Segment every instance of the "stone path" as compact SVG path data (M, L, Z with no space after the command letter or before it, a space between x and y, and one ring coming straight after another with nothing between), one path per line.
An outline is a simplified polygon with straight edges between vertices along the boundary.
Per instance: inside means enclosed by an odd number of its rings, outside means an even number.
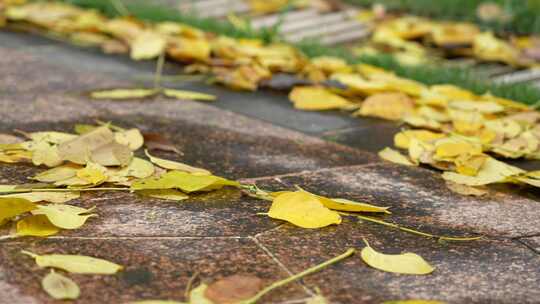
M438 174L427 169L396 166L379 160L373 152L390 144L397 125L377 120L351 118L340 112L305 112L293 110L284 94L273 92L236 92L195 82L168 84L175 87L204 91L219 95L219 101L209 104L158 98L144 101L122 102L94 101L85 96L90 90L141 85L141 78L151 79L154 67L152 62L135 63L121 56L105 56L94 50L83 49L28 35L0 32L0 132L49 130L70 131L75 123L109 120L116 124L164 134L185 153L182 157L165 153L159 155L204 167L224 177L255 182L262 188L274 190L299 186L321 194L367 201L392 208L393 215L385 220L431 233L450 236L483 235L483 239L472 242L443 243L347 217L342 225L315 230L302 229L255 214L268 211L269 203L243 196L237 191L229 189L193 197L181 203L144 199L128 193L96 193L83 195L76 204L86 207L96 206L100 216L91 220L82 228L45 239L25 238L0 242L0 303L56 303L41 290L40 280L47 271L39 268L26 256L19 253L21 249L42 253L64 253L92 255L125 265L125 270L114 276L69 275L81 286L82 294L77 303L121 303L145 299L182 299L187 282L196 271L203 280L210 282L231 274L246 273L257 275L269 283L305 269L341 253L350 247L361 248L365 237L375 249L388 253L411 251L421 255L437 269L429 276L409 276L381 272L368 267L356 256L270 294L260 303L300 303L318 288L334 303L379 303L383 301L414 298L439 300L451 303L540 303L540 196L531 190L501 188L482 198L462 197L447 190ZM0 183L22 183L38 170L25 165L0 165ZM177 66L166 67L168 74L179 70ZM525 163L529 167L538 167L538 163Z

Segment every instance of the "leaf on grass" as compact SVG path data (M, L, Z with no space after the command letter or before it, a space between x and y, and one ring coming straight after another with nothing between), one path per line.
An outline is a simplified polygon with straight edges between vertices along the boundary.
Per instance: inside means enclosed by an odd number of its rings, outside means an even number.
M52 269L51 272L45 276L42 280L41 284L43 289L53 298L59 300L73 299L77 299L80 294L80 290L77 284L73 280L55 272Z
M366 247L361 250L361 259L370 266L377 269L388 272L407 274L414 274L421 275L428 274L434 271L434 268L430 265L420 256L414 253L392 254L383 254L376 251L366 243Z
M116 100L129 99L142 99L148 97L152 97L158 94L160 91L153 89L114 89L110 90L97 91L91 92L90 96L95 99L112 99Z
M7 220L19 215L36 209L38 206L30 201L22 198L0 198L0 224Z
M35 259L35 261L40 268L49 267L61 269L71 273L86 274L114 274L123 268L122 266L102 259L87 256L77 255L54 254L38 255L23 249L22 253L30 256Z
M380 151L379 151L378 155L383 159L391 162L403 165L412 166L416 166L409 158L403 155L399 152L395 150L388 147L386 147L386 148Z
M45 215L39 215L32 215L24 218L18 221L16 227L16 234L19 236L33 236L44 237L56 234L61 230L53 225L48 219Z
M156 190L140 190L136 191L137 193L141 195L165 200L180 201L188 199L189 197L188 195L180 191L173 189L160 189Z
M192 91L181 90L169 89L163 89L163 94L168 97L179 99L193 100L202 101L214 101L216 98L216 96Z
M233 186L237 187L240 185L238 182L229 180L213 175L196 175L180 171L170 171L157 178L150 178L138 180L133 183L131 187L132 190L166 189L179 189L187 193L199 191L207 191L219 189L225 186Z
M241 302L243 300L249 299L255 295L264 287L263 282L260 278L250 275L237 275L239 274L226 277L211 284L207 287L204 293L204 296L215 304L232 304Z
M144 143L144 139L140 131L139 130L134 128L135 129L124 130L126 131L116 132L114 135L116 142L122 145L127 146L133 151L135 151L142 147Z
M297 226L304 228L318 228L341 223L341 216L336 212L331 210L324 206L322 202L315 196L305 192L300 191L298 192L286 192L275 197L268 213L270 217L287 221Z
M150 161L156 165L165 169L173 170L177 170L186 172L199 174L204 175L211 175L211 172L207 170L200 168L190 166L182 163L155 157L149 154L150 153L146 150L145 149L145 153L150 160Z
M289 93L289 98L294 104L294 108L305 110L321 110L344 109L356 108L356 105L348 100L321 87L296 87Z
M91 156L91 152L101 147L110 143L114 140L114 135L107 126L102 126L84 134L62 143L58 147L58 152L61 159L70 161L77 164L86 164L87 159Z
M39 192L17 193L4 195L0 196L0 198L18 198L25 199L33 203L44 201L47 202L61 204L80 197L80 193L76 191L71 192Z
M94 214L83 215L83 214L91 212L93 208L91 209L86 209L74 206L61 204L50 204L48 205L38 205L36 209L31 212L35 215L42 214L46 216L52 224L59 228L66 229L76 229L81 227L85 223L88 218L93 217L98 215Z
M143 133L144 140L144 144L148 149L149 150L157 150L173 152L178 154L182 154L180 150L170 141L168 139L157 133Z

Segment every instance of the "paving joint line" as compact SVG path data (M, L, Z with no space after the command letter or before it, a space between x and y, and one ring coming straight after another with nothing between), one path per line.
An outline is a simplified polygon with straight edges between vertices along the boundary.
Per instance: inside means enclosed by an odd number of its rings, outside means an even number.
M538 250L527 243L520 239L515 239L511 241L513 241L523 246L524 246L529 249L533 252L539 255L540 255L540 251L538 251Z
M109 236L103 237L95 236L97 237L87 236L50 236L45 239L60 240L149 240L191 240L214 239L221 239L225 240L229 239L249 239L249 236L244 237L242 236ZM5 238L4 241L22 241L21 237Z
M280 268L286 272L288 276L292 276L295 274L287 268L274 254L255 237L253 236L248 237L273 260L273 262L277 264ZM302 280L297 280L297 282L304 290L309 296L315 296L316 294L310 289L306 286L304 284Z

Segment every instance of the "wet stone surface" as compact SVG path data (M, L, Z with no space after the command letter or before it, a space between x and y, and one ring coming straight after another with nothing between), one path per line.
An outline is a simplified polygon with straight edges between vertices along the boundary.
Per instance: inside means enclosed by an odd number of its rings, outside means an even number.
M94 275L66 274L80 286L81 296L75 303L126 303L137 300L164 299L184 301L184 292L189 279L198 271L201 281L209 283L226 276L239 273L257 275L267 284L286 277L286 273L282 270L251 239L221 238L169 239L165 238L140 238L135 239L57 239L16 241L4 242L0 249L0 285L1 303L27 304L40 303L59 303L46 295L42 290L40 284L41 280L50 270L37 267L33 259L19 252L25 250L39 254L55 253L68 254L83 254L105 259L122 265L124 269L116 275ZM288 299L306 298L306 292L296 284L291 284L264 298L261 303L279 302Z

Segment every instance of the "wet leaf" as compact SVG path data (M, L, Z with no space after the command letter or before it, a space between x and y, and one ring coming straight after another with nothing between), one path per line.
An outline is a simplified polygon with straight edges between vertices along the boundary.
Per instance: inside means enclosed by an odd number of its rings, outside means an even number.
M169 89L163 89L163 94L168 97L179 99L191 100L202 101L212 101L216 99L216 96L213 95L196 92L183 90Z
M213 303L218 304L233 304L250 298L259 292L264 287L263 282L261 279L255 276L247 275L240 275L236 274L217 281L209 285L203 295Z
M44 237L57 234L61 230L53 225L48 219L45 215L33 215L24 218L18 221L16 227L16 234L19 236L33 236Z
M434 268L430 265L420 256L414 253L392 254L383 254L376 251L367 244L367 246L361 250L361 259L370 266L377 269L388 272L407 274L412 274L423 275L428 274L434 271Z
M90 94L91 97L95 99L110 99L114 100L131 99L143 99L148 97L152 97L160 93L159 91L154 89L145 89L139 88L141 89L116 89L99 91L95 91Z
M156 198L165 200L180 201L188 199L189 197L188 195L177 190L173 189L160 189L156 190L138 190L137 193L141 195Z
M416 166L416 164L410 161L410 159L399 152L388 147L379 152L378 154L382 159L395 163L403 165L412 166Z
M51 204L49 205L38 205L36 210L32 212L35 215L42 214L46 216L52 224L59 228L66 229L76 229L81 227L85 223L88 218L92 217L97 216L96 214L82 215L82 214L91 212L93 209L88 209L80 208L75 206L60 204Z
M80 290L77 284L72 280L66 277L51 270L51 272L45 276L42 280L41 284L43 289L53 298L59 300L73 299L77 299L80 295Z
M319 228L341 223L341 218L338 213L327 208L323 204L318 198L313 195L301 191L299 192L286 192L281 194L274 198L272 205L268 213L268 216L273 218L287 221L297 226L304 228Z
M233 186L238 187L240 183L212 175L196 175L185 172L177 171L170 171L157 178L150 178L138 180L133 183L131 187L132 190L173 189L179 189L186 193L201 191L207 191L219 189L225 186Z
M86 274L114 274L123 268L122 266L102 259L87 256L77 255L55 254L38 255L28 251L23 250L22 253L28 255L33 258L39 267L49 267L61 269L71 273Z
M4 223L5 221L19 215L36 209L37 205L33 203L28 200L21 198L0 198L0 224Z
M150 160L150 161L156 165L165 169L173 170L177 170L192 173L202 175L211 175L211 172L207 170L200 168L194 167L178 162L168 160L160 158L150 155L148 151L146 150L145 149L145 153Z
M289 95L289 99L293 102L295 108L305 110L321 110L344 109L349 109L354 108L357 106L341 96L337 95L322 87L295 87Z

